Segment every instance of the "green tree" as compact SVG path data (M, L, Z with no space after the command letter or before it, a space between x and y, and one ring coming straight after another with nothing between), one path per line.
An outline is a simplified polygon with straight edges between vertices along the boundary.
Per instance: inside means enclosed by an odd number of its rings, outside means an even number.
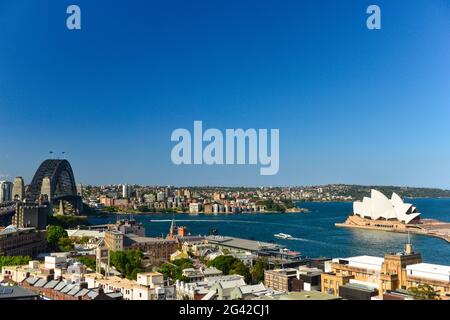
M416 287L412 287L408 289L408 293L413 296L415 300L436 300L437 298L437 294L435 290L430 285L426 284L421 284Z
M188 281L189 279L187 277L183 276L183 270L188 268L192 268L194 266L193 265L192 261L188 258L184 258L182 259L178 259L174 261L171 263L164 263L158 270L158 272L162 273L164 276L174 280Z
M192 268L193 266L193 265L192 261L188 258L180 258L182 259L177 259L172 262L173 264L182 269Z
M214 267L220 270L225 274L228 275L233 267L234 264L239 260L229 255L221 255L212 260L209 261L207 265L211 267Z
M245 280L249 282L251 279L251 275L248 267L240 260L232 256L227 255L218 256L218 257L208 262L208 266L217 268L222 271L225 275L232 274L238 274L244 276Z
M32 259L28 256L0 256L0 269L4 266L13 266L26 265Z
M234 263L232 269L230 270L230 274L235 274L243 276L246 283L250 283L252 279L249 268L241 261L239 259L239 261Z
M80 244L87 244L89 242L90 238L87 236L83 236L79 241Z
M79 226L86 226L90 225L86 217L70 216L59 215L53 216L55 215L49 215L47 218L47 223L50 225L60 226L65 229L74 228L78 227Z
M140 250L128 250L126 251L116 251L110 253L110 261L113 266L124 276L128 279L132 280L136 280L137 273L142 271L141 267L141 263L143 254Z
M266 258L258 258L255 263L255 264L251 269L251 274L252 282L256 284L261 282L264 281L264 271L268 269L269 268L269 264Z
M49 225L47 229L47 241L51 247L55 249L58 248L58 243L61 238L67 238L68 236L67 232L60 226L56 225Z
M60 251L64 251L65 252L70 251L74 249L73 241L71 240L67 237L63 237L58 240L58 247Z
M96 263L95 259L87 257L82 257L84 256L77 258L78 261L82 263L87 267L92 270L96 270Z

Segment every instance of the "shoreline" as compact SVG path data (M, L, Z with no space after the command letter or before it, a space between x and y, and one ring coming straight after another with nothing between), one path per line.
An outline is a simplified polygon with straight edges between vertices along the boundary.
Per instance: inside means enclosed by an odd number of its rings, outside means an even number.
M209 215L221 216L241 214L247 215L264 214L278 214L282 215L282 214L305 213L309 213L311 210L304 208L298 208L293 210L287 209L283 212L279 211L271 211L243 213L244 212L238 213L209 213L201 212L197 213L181 212L103 212L86 216L87 217L101 217L113 215L162 215L166 214L168 215L175 214L173 215L184 214L191 215L195 216L198 215L202 215L211 216Z
M388 221L383 221L383 224L378 223L377 225L373 225L374 221L365 219L357 218L359 220L352 219L350 215L345 222L339 223L335 223L335 227L350 228L389 232L406 234L409 233L426 236L429 236L443 240L448 243L450 243L450 223L432 219L423 219L423 223L419 224L388 223ZM441 233L437 232L441 228ZM363 225L359 223L365 223Z

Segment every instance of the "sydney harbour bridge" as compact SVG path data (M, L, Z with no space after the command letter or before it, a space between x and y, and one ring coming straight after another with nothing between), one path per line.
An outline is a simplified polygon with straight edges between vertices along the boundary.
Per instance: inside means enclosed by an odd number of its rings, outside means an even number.
M67 160L57 159L48 159L43 162L37 170L30 184L25 188L24 182L21 177L17 177L14 182L13 191L13 197L14 201L0 204L0 220L6 220L17 213L19 207L30 208L39 206L48 208L48 214L55 212L60 214L77 215L82 213L83 209L83 204L81 194L78 194L73 171L70 164Z

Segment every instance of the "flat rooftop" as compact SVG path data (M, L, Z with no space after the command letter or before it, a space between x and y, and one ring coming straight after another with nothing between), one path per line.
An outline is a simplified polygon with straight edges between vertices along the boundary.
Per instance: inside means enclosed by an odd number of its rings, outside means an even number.
M103 231L94 230L74 229L66 229L66 231L68 235L68 237L92 237L103 238L105 234Z
M245 250L250 251L257 251L263 249L270 249L277 250L283 247L276 244L258 241L251 240L232 237L226 236L209 236L205 239L210 243L225 246L232 248Z
M139 243L144 244L148 243L148 244L152 243L156 244L157 243L173 243L177 241L175 240L166 239L162 238L142 237L135 234L130 233L128 234L124 234L124 245L127 246L131 245L133 243Z
M354 267L367 269L372 270L381 270L383 262L384 262L384 258L380 257L364 255L360 256L356 256L352 257L344 258L333 259L333 262L339 260L341 260L348 261L348 265Z
M441 265L425 263L417 263L419 264L414 264L406 266L407 274L410 276L414 276L450 282L450 266Z
M256 300L337 300L341 299L340 297L336 297L336 296L325 293L324 293L317 291L304 291L300 292L290 292L287 294L273 295L269 296L265 295L256 298Z

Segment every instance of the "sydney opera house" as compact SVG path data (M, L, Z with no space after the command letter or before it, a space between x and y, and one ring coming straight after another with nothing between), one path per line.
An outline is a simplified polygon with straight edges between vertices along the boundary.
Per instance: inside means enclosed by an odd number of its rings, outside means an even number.
M353 213L342 223L336 223L335 226L340 227L354 228L398 232L404 233L408 232L436 237L443 239L450 243L450 223L439 221L435 219L421 219L420 214L412 204L404 203L402 199L394 192L390 199L378 191L372 189L370 197L364 197L362 201L355 201L353 204Z
M354 214L366 219L377 220L381 219L386 220L395 220L407 224L419 220L420 213L417 210L412 204L404 203L402 199L395 193L393 193L390 199L380 192L373 189L371 191L371 197L364 197L362 201L357 201L353 203L353 208Z
M410 231L413 232L424 233L424 232L420 218L420 214L415 207L411 204L406 203L394 192L390 199L377 190L372 189L370 197L364 197L362 201L355 201L353 204L353 212L344 223L336 223L335 225L339 227L348 227L368 229L374 229L387 231L406 232Z

